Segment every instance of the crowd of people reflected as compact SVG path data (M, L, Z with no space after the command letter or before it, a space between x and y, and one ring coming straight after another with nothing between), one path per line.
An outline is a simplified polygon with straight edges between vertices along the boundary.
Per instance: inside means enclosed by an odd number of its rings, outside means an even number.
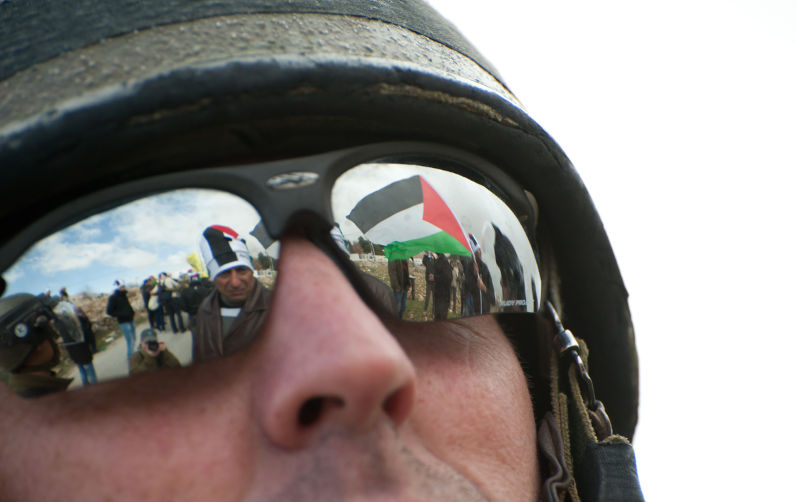
M22 396L37 396L146 372L170 369L219 358L247 347L263 330L277 274L279 243L268 238L259 216L249 203L229 194L208 190L180 190L147 197L90 218L41 240L4 274L9 286L0 303L0 375L10 388ZM383 165L355 167L339 179L333 191L333 241L366 278L372 294L400 319L408 321L441 321L495 312L536 310L536 271L523 270L518 252L533 253L522 229L501 227L499 222L516 221L505 206L482 204L478 213L467 213L449 193L462 189L464 177L420 167L408 176L400 170L384 171ZM516 246L518 234L524 245Z

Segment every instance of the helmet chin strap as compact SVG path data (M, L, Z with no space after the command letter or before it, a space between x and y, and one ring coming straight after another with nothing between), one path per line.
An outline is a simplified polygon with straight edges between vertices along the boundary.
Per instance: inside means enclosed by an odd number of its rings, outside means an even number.
M546 414L538 429L538 440L541 459L547 469L547 478L542 481L541 500L550 501L608 501L613 500L644 501L638 480L634 453L630 442L622 436L613 434L610 421L601 402L596 397L586 362L588 354L586 344L564 328L553 306L548 302L543 313L552 324L554 345L559 354L552 354L551 369L551 397L552 411Z

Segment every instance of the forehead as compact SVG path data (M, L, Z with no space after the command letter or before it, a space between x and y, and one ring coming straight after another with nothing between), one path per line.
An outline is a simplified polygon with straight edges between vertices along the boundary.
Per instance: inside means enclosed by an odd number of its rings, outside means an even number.
M223 277L229 277L234 271L237 275L246 274L252 274L252 270L247 267L243 266L238 266L226 270L218 274L217 279Z

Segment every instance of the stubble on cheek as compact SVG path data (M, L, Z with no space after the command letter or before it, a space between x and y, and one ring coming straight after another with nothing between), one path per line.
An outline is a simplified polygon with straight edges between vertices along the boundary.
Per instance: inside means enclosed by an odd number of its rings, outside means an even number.
M318 438L316 443L307 451L294 455L282 465L289 471L282 474L283 484L266 499L290 502L312 500L338 501L363 500L396 500L407 501L420 500L482 502L489 500L479 490L475 484L453 468L427 452L419 451L405 443L396 431L387 427L365 433L337 430ZM268 481L268 476L261 476L259 483ZM254 496L248 500L265 500Z
M495 500L533 500L539 486L539 472L536 450L536 432L531 399L525 376L510 344L492 317L484 317L446 323L436 331L405 337L403 345L415 362L418 378L416 407L410 421L431 451L475 483L485 493Z

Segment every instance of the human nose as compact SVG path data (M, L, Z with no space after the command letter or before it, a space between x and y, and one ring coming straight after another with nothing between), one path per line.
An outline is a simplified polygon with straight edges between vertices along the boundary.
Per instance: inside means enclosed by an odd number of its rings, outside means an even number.
M399 427L411 412L415 396L416 377L414 367L402 348L376 315L365 305L337 266L316 247L304 239L288 237L282 240L278 279L263 337L256 350L258 378L254 398L262 427L271 441L283 448L302 448L324 431L336 428L363 430L383 424Z
M231 271L230 278L230 286L235 287L239 286L241 283L241 277L236 269L232 269Z

